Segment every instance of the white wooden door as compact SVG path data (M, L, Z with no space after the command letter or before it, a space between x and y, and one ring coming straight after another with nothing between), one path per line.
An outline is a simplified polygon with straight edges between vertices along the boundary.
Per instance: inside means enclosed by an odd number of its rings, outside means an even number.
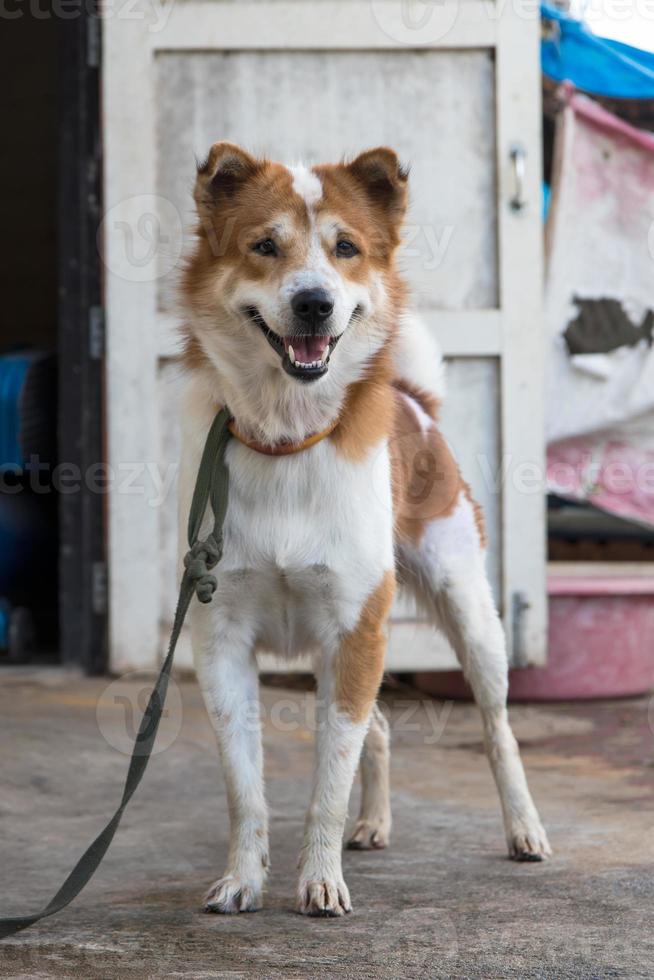
M516 663L543 663L546 635L542 421L539 20L511 4L450 0L438 4L376 0L226 2L222 0L183 0L157 10L142 0L141 19L108 18L104 24L105 251L108 367L108 445L111 470L138 469L127 493L115 488L110 497L110 598L112 667L152 665L160 630L169 628L175 593L175 499L170 484L177 456L174 283L184 236L192 225L193 153L200 158L215 139L229 139L282 160L330 161L381 143L392 145L411 166L412 202L402 260L419 306L448 360L448 393L443 414L443 427L485 512L489 530L489 570ZM395 609L388 663L390 669L438 669L454 665L453 653L405 600ZM517 178L511 152L516 145L524 153L523 208L512 208Z

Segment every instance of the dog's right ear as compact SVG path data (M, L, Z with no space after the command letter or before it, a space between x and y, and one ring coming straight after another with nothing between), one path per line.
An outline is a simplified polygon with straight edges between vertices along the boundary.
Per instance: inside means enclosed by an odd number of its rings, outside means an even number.
M198 163L197 176L194 193L194 197L200 215L204 209L212 207L221 200L227 201L232 198L243 184L260 170L262 164L237 145L226 141L214 143L205 161Z

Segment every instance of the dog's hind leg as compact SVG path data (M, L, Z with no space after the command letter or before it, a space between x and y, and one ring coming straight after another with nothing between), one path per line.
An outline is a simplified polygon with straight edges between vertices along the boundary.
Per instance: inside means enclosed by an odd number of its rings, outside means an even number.
M370 726L364 742L360 764L361 784L361 800L359 816L353 832L348 842L347 848L361 850L386 848L390 840L391 820L389 768L390 760L390 732L388 722L376 704L372 713Z
M479 515L463 485L450 512L426 523L421 537L417 543L404 542L401 546L400 563L405 573L406 584L412 585L421 603L431 612L436 623L442 627L455 651L472 690L482 717L486 750L500 797L509 853L515 860L542 860L552 852L529 791L517 743L510 727L507 713L508 667L503 629L496 610L484 566L484 555Z

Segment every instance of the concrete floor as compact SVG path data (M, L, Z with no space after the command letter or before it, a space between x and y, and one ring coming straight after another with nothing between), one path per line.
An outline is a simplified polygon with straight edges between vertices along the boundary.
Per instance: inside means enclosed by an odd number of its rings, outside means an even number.
M94 881L66 912L0 944L0 974L5 977L380 978L651 978L654 974L654 843L653 833L654 703L645 699L597 704L515 707L512 714L533 790L556 853L546 865L517 865L506 860L498 805L481 746L478 719L471 705L444 706L403 690L383 694L394 723L393 792L395 823L391 849L380 852L345 852L344 866L355 912L342 920L309 920L293 913L294 872L311 772L312 738L299 720L311 703L311 694L272 686L264 689L266 758L272 830L272 871L264 910L254 915L215 917L198 911L203 891L222 869L227 845L227 813L213 738L194 682L175 683L162 734L165 747L155 758ZM77 678L63 672L7 670L0 675L0 773L2 913L33 910L49 899L80 852L93 837L118 800L128 759L122 753L134 724L130 706L150 680L122 682Z

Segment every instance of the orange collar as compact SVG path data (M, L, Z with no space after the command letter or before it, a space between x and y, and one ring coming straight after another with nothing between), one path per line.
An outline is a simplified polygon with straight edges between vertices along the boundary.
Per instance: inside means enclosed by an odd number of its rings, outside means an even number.
M282 442L271 445L249 440L238 431L233 420L228 423L228 429L235 438L244 445L257 452L272 456L283 456L295 454L307 449L321 441L330 435L338 425L338 418L322 431L310 435L300 442Z

